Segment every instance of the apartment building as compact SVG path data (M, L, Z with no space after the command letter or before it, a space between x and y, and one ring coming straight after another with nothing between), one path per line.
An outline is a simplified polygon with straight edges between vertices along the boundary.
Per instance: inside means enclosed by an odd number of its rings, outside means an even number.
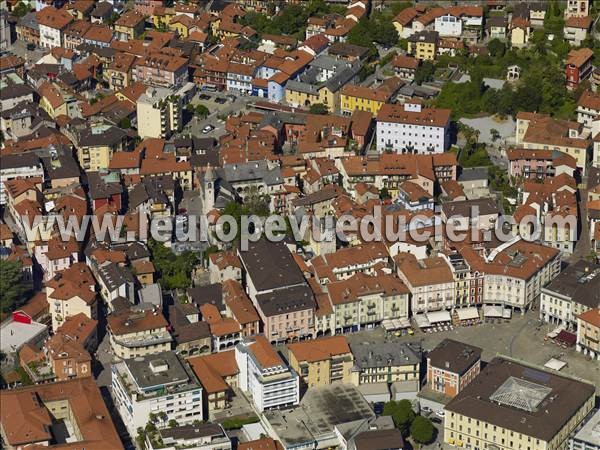
M399 383L415 387L413 391L418 391L420 387L420 370L422 358L421 348L417 344L411 343L395 343L390 342L382 343L365 342L350 345L355 362L352 377L355 385L384 383L388 384Z
M299 405L299 378L295 371L285 364L283 360L271 345L264 335L257 335L251 338L247 338L235 347L235 357L239 371L238 380L238 385L241 390L251 396L253 404L259 412L269 409Z
M171 352L162 352L154 354L124 360L112 365L111 371L112 377L111 384L116 407L127 429L131 435L136 435L139 427L145 427L148 422L152 421L157 428L165 428L170 420L175 420L180 426L203 420L202 387L193 371L185 361L180 360L178 356Z
M576 346L577 350L594 359L600 360L600 306L597 306L578 316L577 317L577 342Z
M445 406L444 427L444 441L446 445L467 446L474 448L496 447L504 450L515 450L522 448L556 450L565 448L570 435L594 407L595 395L594 385L552 372L548 372L505 357L496 357L483 369L474 382L467 386Z
M597 294L600 290L600 265L580 260L571 264L564 270L551 282L541 290L540 303L540 320L572 331L577 328L578 316L598 306L600 299Z
M311 336L314 332L314 321L315 301L314 296L303 275L284 242L271 242L265 239L255 242L250 242L247 251L238 251L238 256L241 260L243 273L243 284L247 294L257 311L263 324L263 333L271 342L282 341L289 339Z
M600 450L600 411L596 409L596 412L590 415L587 419L571 437L569 440L568 450Z
M175 89L180 87L185 83L188 78L188 60L180 56L158 52L151 52L137 61L133 71L133 80L155 87L159 87Z
M565 9L564 14L566 20L572 17L585 17L589 15L590 0L567 0Z
M184 448L200 450L232 450L232 442L222 426L216 423L204 423L202 424L191 424L178 426L171 428L165 428L157 430L159 443L152 440L148 434L145 442L147 450L157 450L167 448Z
M394 257L398 275L411 292L411 303L410 307L412 314L454 308L454 278L450 267L445 259L441 257L434 257L418 260L412 253L400 253Z
M154 87L149 87L144 94L139 97L136 104L138 123L138 133L141 138L167 138L173 133L181 130L182 124L182 100L174 90Z
M233 388L238 387L238 376L239 372L236 360L235 349L201 356L189 358L188 360L199 380L203 388L204 405L209 414L224 409L230 405L233 397Z
M129 309L125 309L109 315L107 321L111 350L116 357L124 359L155 354L171 350L172 337L167 329L168 323L160 311L156 309L152 310L140 311Z
M335 332L342 333L364 329L371 329L382 323L383 319L408 319L409 313L409 289L401 280L391 275L385 275L369 276L361 273L357 274L347 279L328 283L325 288L333 307Z
M357 274L376 275L375 266L380 265L389 266L389 254L384 244L380 242L371 242L366 244L342 248L332 253L324 254L313 258L310 263L314 269L316 277L321 284L338 281L346 280Z
M419 60L427 60L432 61L435 59L439 42L439 35L436 31L425 30L412 34L408 39L408 54Z
M47 48L63 47L63 33L67 27L73 20L73 16L67 12L66 8L58 9L52 6L50 6L36 13L36 17L39 28L39 33L40 39L39 43L42 48Z
M74 144L77 150L77 158L82 168L86 171L98 171L108 169L109 164L113 154L119 151L123 151L128 147L129 139L125 131L112 125L101 123L76 131L73 136L74 140Z
M593 125L593 121L597 119L600 115L600 93L595 93L586 89L578 100L577 109L577 121L582 124L586 130L592 131L592 136L594 136Z
M571 156L577 161L577 166L583 175L585 174L588 152L591 147L591 142L582 134L583 126L576 122L555 119L546 114L523 112L517 113L516 144L527 149L558 150Z
M144 32L145 24L145 18L143 14L136 10L129 10L122 14L114 25L114 29L117 40L126 41L136 39Z
M52 321L52 329L54 332L63 324L68 317L82 313L87 317L94 320L98 318L98 306L95 281L91 272L86 264L79 262L73 264L67 269L56 275L46 283L46 296Z
M447 397L453 398L467 386L480 373L481 367L481 348L450 339L445 339L427 355L427 384L433 391L438 392Z
M580 49L574 49L569 51L565 64L566 84L567 89L572 90L576 90L579 86L580 83L588 79L591 75L594 69L592 62L593 56L593 50L586 48L582 48Z
M8 154L3 156L0 162L0 205L6 205L7 201L7 194L5 190L5 182L11 180L19 178L21 179L32 178L43 179L44 175L44 169L38 156L34 153L23 153L25 154L11 155Z
M100 391L93 378L88 377L59 382L40 384L0 391L0 435L7 448L46 447L55 446L54 426L64 427L66 422L70 424L68 432L70 441L67 445L83 447L96 447L109 449L122 449L123 446Z
M450 147L450 110L429 108L423 108L421 104L409 103L403 105L395 104L386 104L381 107L377 116L376 134L377 138L377 149L380 153L391 151L398 153L406 153L427 154L442 153Z
M545 178L557 176L563 173L573 176L576 168L576 160L572 157L561 152L552 150L528 149L508 149L507 154L509 162L509 176L517 178L540 180L544 180Z
M331 384L337 382L347 384L352 382L352 370L354 359L346 338L342 336L332 336L292 344L288 344L288 358L290 366L298 373L305 385L309 388Z
M477 253L473 248L466 246L459 250L472 269L484 274L483 303L489 305L500 305L523 312L529 309L540 294L542 288L554 279L560 272L561 259L559 250L532 242L519 240L506 243L483 256Z
M584 17L572 17L566 20L563 31L563 35L566 41L567 41L573 46L581 46L586 39L594 21L593 17L589 16Z
M394 77L386 80L379 86L375 87L365 87L353 84L346 84L341 90L341 113L344 115L350 115L356 110L370 112L373 116L377 115L383 104L391 101L404 82L398 78Z

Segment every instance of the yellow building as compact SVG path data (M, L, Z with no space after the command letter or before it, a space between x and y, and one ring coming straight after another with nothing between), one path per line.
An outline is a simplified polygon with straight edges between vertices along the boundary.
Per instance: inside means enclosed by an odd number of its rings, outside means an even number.
M511 23L511 42L512 46L518 47L522 47L528 44L530 36L531 31L531 27L529 21L523 18L519 17L514 19Z
M516 144L527 149L533 149L556 150L567 154L573 157L576 161L577 167L585 174L588 150L592 145L591 141L584 138L586 136L582 132L582 125L576 122L555 119L546 114L523 112L517 113L516 138Z
M336 382L347 383L351 383L351 370L353 366L353 356L345 336L333 336L309 341L300 342L288 345L290 365L301 377L304 382L309 388L332 384Z
M153 24L156 29L167 29L172 20L176 14L173 8L155 8L154 12L152 16L152 20Z
M139 38L144 31L145 27L145 19L144 15L137 11L132 9L124 13L114 24L114 30L116 35L116 39L126 41Z
M594 407L595 393L595 385L560 375L556 372L547 372L504 357L496 357L485 367L479 375L445 406L444 425L444 442L449 445L460 447L486 449L495 448L501 450L563 450L567 448L569 435L584 419Z
M409 54L420 60L433 60L435 59L439 41L438 32L425 30L414 34L408 38L408 54Z
M160 311L147 310L147 311L136 312L128 310L122 310L124 311L111 313L107 318L110 346L115 357L125 359L154 354L171 350L171 345L172 337L167 329L168 323Z
M63 93L60 88L50 82L46 81L42 83L39 89L40 97L40 107L47 112L50 117L54 119L61 115L68 115L68 100Z
M132 72L133 74L133 68L137 59L135 55L120 52L115 54L115 58L106 68L103 73L103 77L108 83L111 90L116 91L131 85L133 81Z
M356 110L366 111L376 116L381 106L390 100L403 83L399 78L394 77L387 80L380 86L376 88L365 87L352 84L345 85L341 90L341 96L340 100L341 108L341 114L350 115Z
M110 161L114 152L126 150L128 139L127 134L121 129L111 125L99 124L83 130L76 136L75 146L77 149L77 154L78 160L82 168L87 171L99 171L108 169Z
M285 99L287 104L294 107L302 107L306 108L316 104L322 104L326 106L329 112L335 112L339 110L340 98L340 91L333 92L327 85L318 88L314 85L296 81L290 81L286 84L285 93Z
M577 350L593 358L600 360L600 308L594 308L577 316Z
M187 38L189 35L196 27L195 23L193 19L186 15L177 15L170 20L169 25L169 30L176 32L180 38Z

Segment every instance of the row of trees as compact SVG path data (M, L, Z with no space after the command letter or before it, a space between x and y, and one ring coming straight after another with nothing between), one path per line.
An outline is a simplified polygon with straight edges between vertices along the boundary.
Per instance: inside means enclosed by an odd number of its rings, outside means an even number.
M0 313L5 314L15 310L25 302L29 290L22 280L22 264L18 261L0 259Z
M251 11L246 13L244 17L240 19L240 24L251 27L260 34L272 34L296 36L300 39L304 39L304 33L308 18L312 16L316 16L320 17L324 15L336 12L343 13L345 8L329 4L323 0L312 0L304 6L300 5L286 5L276 16L272 10L270 15Z

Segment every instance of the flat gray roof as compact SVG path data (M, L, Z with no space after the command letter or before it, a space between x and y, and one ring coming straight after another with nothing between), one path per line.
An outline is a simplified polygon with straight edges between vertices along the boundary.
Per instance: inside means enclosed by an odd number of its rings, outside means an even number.
M595 412L584 425L575 435L573 439L580 442L585 442L591 444L596 444L600 443L600 409Z
M335 426L351 422L365 420L371 421L375 419L375 415L367 402L355 386L340 384L332 385L309 389L301 401L299 406L293 409L285 410L273 410L264 412L264 417L276 433L279 439L283 441L285 447L326 440L334 437L333 432Z
M190 375L175 353L171 352L161 352L161 353L123 360L135 382L142 391L149 390L154 387L159 387L169 385L186 383L196 381L190 379ZM163 371L160 369L166 367Z
M36 339L39 335L47 332L47 326L43 324L35 322L28 324L16 322L12 321L4 323L0 328L0 350L7 354L19 350L23 345Z

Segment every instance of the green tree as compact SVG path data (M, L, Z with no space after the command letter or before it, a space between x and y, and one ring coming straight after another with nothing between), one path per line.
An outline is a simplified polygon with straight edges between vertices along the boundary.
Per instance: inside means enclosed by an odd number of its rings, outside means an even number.
M322 103L315 103L317 104L312 104L309 109L310 114L314 114L323 115L328 114L329 110L328 110L327 106Z
M434 428L430 420L422 416L415 417L410 426L410 433L414 440L419 443L423 444L431 442L434 436Z
M493 39L488 43L487 47L491 56L495 58L497 57L501 57L505 54L506 48L506 44L498 39Z
M168 422L168 427L170 428L174 428L178 426L179 426L178 422L174 419L170 419Z
M23 304L26 299L25 295L27 290L22 280L22 264L18 261L11 261L4 259L0 259L0 310L5 313L12 311Z
M125 129L130 129L131 127L131 119L130 121L129 117L124 117L120 122L119 124L120 128Z
M379 195L380 199L382 200L391 198L388 188L385 187L380 190Z
M432 80L435 72L435 67L432 62L428 61L424 61L418 68L415 73L414 82L420 85L424 82Z
M406 2L401 2L393 4L391 8L392 12L394 16L398 15L399 13L408 8L412 7L412 2L404 1Z
M412 406L409 400L402 400L397 402L393 401L387 402L384 406L383 415L391 416L396 427L401 430L405 436L408 432L411 424L415 418L415 414L412 408Z
M161 243L151 239L149 242L149 247L152 252L153 260L155 265L158 270L162 286L166 289L183 289L192 285L191 275L194 268L198 263L197 255L190 251L177 255Z
M195 114L200 117L202 118L206 118L210 113L209 109L204 105L200 104L196 106L195 110Z
M23 2L21 0L14 8L12 12L14 16L18 17L22 17L24 16L31 11L31 8Z

